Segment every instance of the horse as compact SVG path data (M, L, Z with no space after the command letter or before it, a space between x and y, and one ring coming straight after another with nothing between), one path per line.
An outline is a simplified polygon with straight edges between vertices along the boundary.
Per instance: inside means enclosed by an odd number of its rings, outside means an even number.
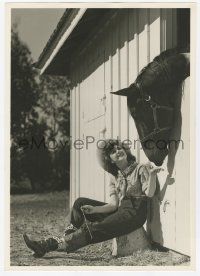
M169 152L169 147L171 139L174 138L173 132L176 126L176 121L179 116L180 119L180 112L182 92L182 83L190 74L190 66L189 53L182 51L176 47L165 51L156 57L145 67L141 71L134 82L129 87L111 93L115 95L126 96L127 100L128 109L135 123L141 144L147 158L157 166L161 166L165 158Z

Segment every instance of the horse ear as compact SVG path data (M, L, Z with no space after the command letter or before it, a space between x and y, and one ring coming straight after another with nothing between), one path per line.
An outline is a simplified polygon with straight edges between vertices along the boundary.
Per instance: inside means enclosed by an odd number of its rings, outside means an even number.
M124 88L126 89L122 89L115 92L111 92L111 94L122 96L128 96L129 92L129 88Z
M112 94L122 96L126 96L126 97L133 93L134 87L135 89L135 84L131 84L128 88L126 88L119 90L115 92L109 92Z

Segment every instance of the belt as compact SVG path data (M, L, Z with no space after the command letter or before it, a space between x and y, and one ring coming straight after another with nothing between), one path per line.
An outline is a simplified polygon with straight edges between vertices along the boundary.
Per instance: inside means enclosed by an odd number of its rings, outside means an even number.
M147 199L147 196L145 195L140 195L136 196L130 195L132 196L126 196L122 199Z

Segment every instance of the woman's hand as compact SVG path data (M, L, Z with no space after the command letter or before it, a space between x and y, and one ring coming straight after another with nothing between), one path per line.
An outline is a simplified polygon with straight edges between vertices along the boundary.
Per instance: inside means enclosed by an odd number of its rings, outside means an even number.
M160 167L154 167L150 169L150 173L159 173L160 171L164 171L164 169Z
M82 206L81 208L84 212L86 214L91 214L95 213L95 206L87 205Z
M154 163L148 162L146 165L146 170L143 170L143 177L141 177L141 181L142 181L144 187L147 187L144 190L147 197L153 197L156 190L156 174L164 170L163 168L155 166Z
M165 170L161 167L158 167L153 164L155 163L149 162L147 165L149 169L149 171L151 174L155 174L161 172L159 171L163 171Z

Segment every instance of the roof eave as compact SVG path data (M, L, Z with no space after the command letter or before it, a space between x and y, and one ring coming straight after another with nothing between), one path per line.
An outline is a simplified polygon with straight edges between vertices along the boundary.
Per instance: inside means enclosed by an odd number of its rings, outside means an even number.
M34 65L34 67L40 70L40 74L41 74L45 73L49 66L52 62L62 46L79 22L85 13L87 9L73 9L74 11L76 10L76 14L70 23L69 26L63 25L58 31L57 29L54 31L52 40L48 42L41 55L40 56L38 61ZM62 20L66 20L67 14L64 14L64 15L61 19L58 24L59 27L59 25ZM56 41L57 43L54 42Z

